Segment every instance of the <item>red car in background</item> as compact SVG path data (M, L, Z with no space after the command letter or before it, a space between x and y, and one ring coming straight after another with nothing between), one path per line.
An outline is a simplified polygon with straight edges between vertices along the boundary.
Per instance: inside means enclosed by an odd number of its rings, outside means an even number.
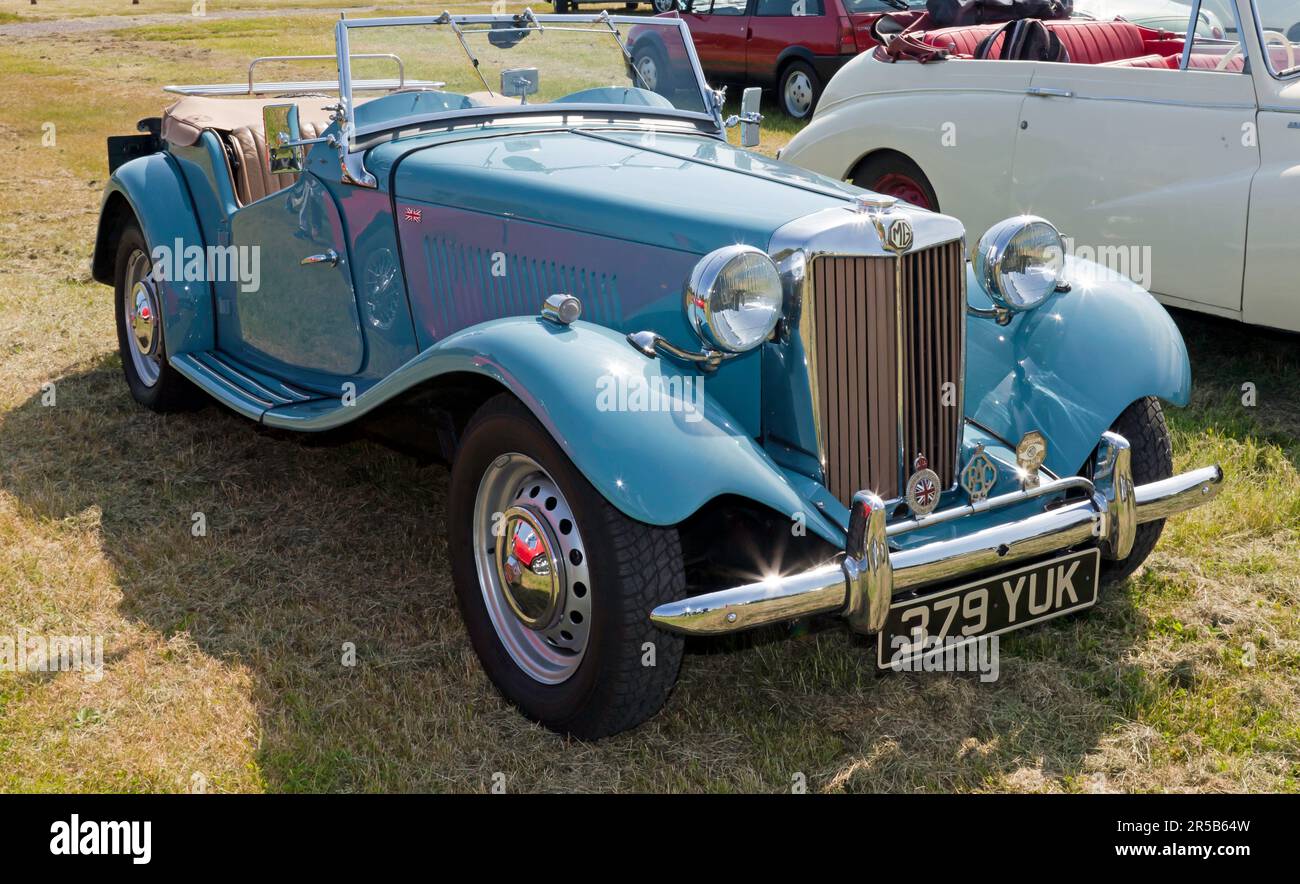
M678 0L679 11L663 14L679 16L688 23L703 68L710 81L745 83L774 89L781 108L790 116L802 120L811 115L825 83L852 57L877 45L870 35L871 24L884 13L924 7L924 0ZM644 53L641 59L649 69L655 63L652 54Z

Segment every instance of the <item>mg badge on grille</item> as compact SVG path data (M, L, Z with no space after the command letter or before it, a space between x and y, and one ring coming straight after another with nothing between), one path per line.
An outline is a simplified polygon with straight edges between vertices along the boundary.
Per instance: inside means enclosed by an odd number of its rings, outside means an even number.
M912 247L914 239L913 229L907 218L898 218L889 223L884 243L886 247L895 252L904 252Z
M984 451L984 446L980 444L963 470L961 476L961 484L966 491L972 503L977 503L986 499L996 483L998 475L997 469L991 458Z
M914 464L914 473L907 479L905 498L910 509L915 516L923 516L933 512L939 500L940 478L936 472L928 468L928 462L923 454L918 454Z

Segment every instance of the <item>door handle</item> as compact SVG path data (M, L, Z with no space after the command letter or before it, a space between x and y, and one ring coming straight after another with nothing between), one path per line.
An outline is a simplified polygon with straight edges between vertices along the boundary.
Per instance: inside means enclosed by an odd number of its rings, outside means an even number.
M338 253L334 249L329 249L325 253L306 256L300 260L300 265L303 266L327 264L332 267L337 266L339 259Z
M1073 91L1067 89L1051 87L1030 87L1027 91L1027 95L1039 97L1051 97L1072 98L1074 95Z

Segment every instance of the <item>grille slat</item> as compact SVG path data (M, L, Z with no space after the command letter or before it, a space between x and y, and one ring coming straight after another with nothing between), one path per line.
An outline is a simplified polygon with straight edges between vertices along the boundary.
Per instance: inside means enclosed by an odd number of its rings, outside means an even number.
M817 257L811 265L811 363L816 376L814 384L829 490L846 505L857 490L870 489L887 499L901 496L901 483L917 453L924 453L946 488L955 483L957 442L962 418L959 396L944 406L944 384L960 391L964 316L964 254L960 240L898 257L834 256ZM906 461L900 469L900 450Z

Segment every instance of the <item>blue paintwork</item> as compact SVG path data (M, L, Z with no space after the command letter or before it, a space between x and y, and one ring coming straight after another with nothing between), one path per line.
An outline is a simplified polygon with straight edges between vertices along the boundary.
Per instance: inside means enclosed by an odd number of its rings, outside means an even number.
M182 236L196 242L234 227L236 240L275 242L287 262L332 241L343 256L336 280L358 294L334 299L335 319L322 322L315 354L304 337L292 348L274 338L278 311L291 324L322 295L308 274L293 274L293 291L266 291L261 342L242 331L237 298L222 316L205 284L182 286L167 299L165 319L176 367L231 407L270 426L317 432L349 423L418 384L456 372L491 378L530 407L587 477L621 512L651 524L676 524L719 495L737 495L806 521L809 531L839 546L849 513L820 483L798 335L738 358L706 376L665 359L648 360L625 343L625 332L651 328L685 348L699 345L682 316L682 283L701 254L737 241L766 247L775 229L798 217L842 203L858 189L727 145L713 136L594 128L578 131L516 119L499 126L421 134L378 145L364 159L380 185L376 191L340 183L337 156L326 144L313 148L300 184L242 210L234 204L215 141L127 163L109 184L129 197L152 244ZM989 431L968 425L964 446L980 445L1009 464L1015 458L1005 441L1039 428L1049 440L1048 468L1061 475L1077 472L1103 432L1128 403L1147 394L1185 403L1191 379L1185 349L1170 318L1152 298L1120 278L1085 286L1080 263L1066 268L1075 288L1003 328L978 317L968 321L967 413ZM701 410L608 411L601 408L600 386L617 374L647 383L705 379ZM585 306L583 320L566 329L535 319L539 302L554 290L577 293ZM385 251L400 252L404 269L383 303L368 297L364 270ZM359 107L360 122L428 110L421 103L450 99L417 93L387 96ZM978 529L1019 514L1012 508L905 535L904 546ZM338 214L311 228L290 210L306 198ZM357 391L354 405L339 402L339 385L351 382ZM497 252L504 256L506 275L492 274ZM972 304L988 298L970 278ZM1007 466L998 492L1017 483ZM942 505L960 502L961 492L949 491Z
M1048 441L1047 467L1060 475L1076 474L1104 432L1128 404L1144 396L1155 395L1182 407L1190 396L1191 376L1185 345L1173 320L1154 298L1132 282L1090 262L1067 258L1065 278L1073 284L1069 292L1057 293L1037 309L1018 316L1005 328L987 319L972 318L968 322L966 413L999 435L1014 442L1030 429L1039 429ZM991 303L971 272L967 272L970 303L985 307Z

